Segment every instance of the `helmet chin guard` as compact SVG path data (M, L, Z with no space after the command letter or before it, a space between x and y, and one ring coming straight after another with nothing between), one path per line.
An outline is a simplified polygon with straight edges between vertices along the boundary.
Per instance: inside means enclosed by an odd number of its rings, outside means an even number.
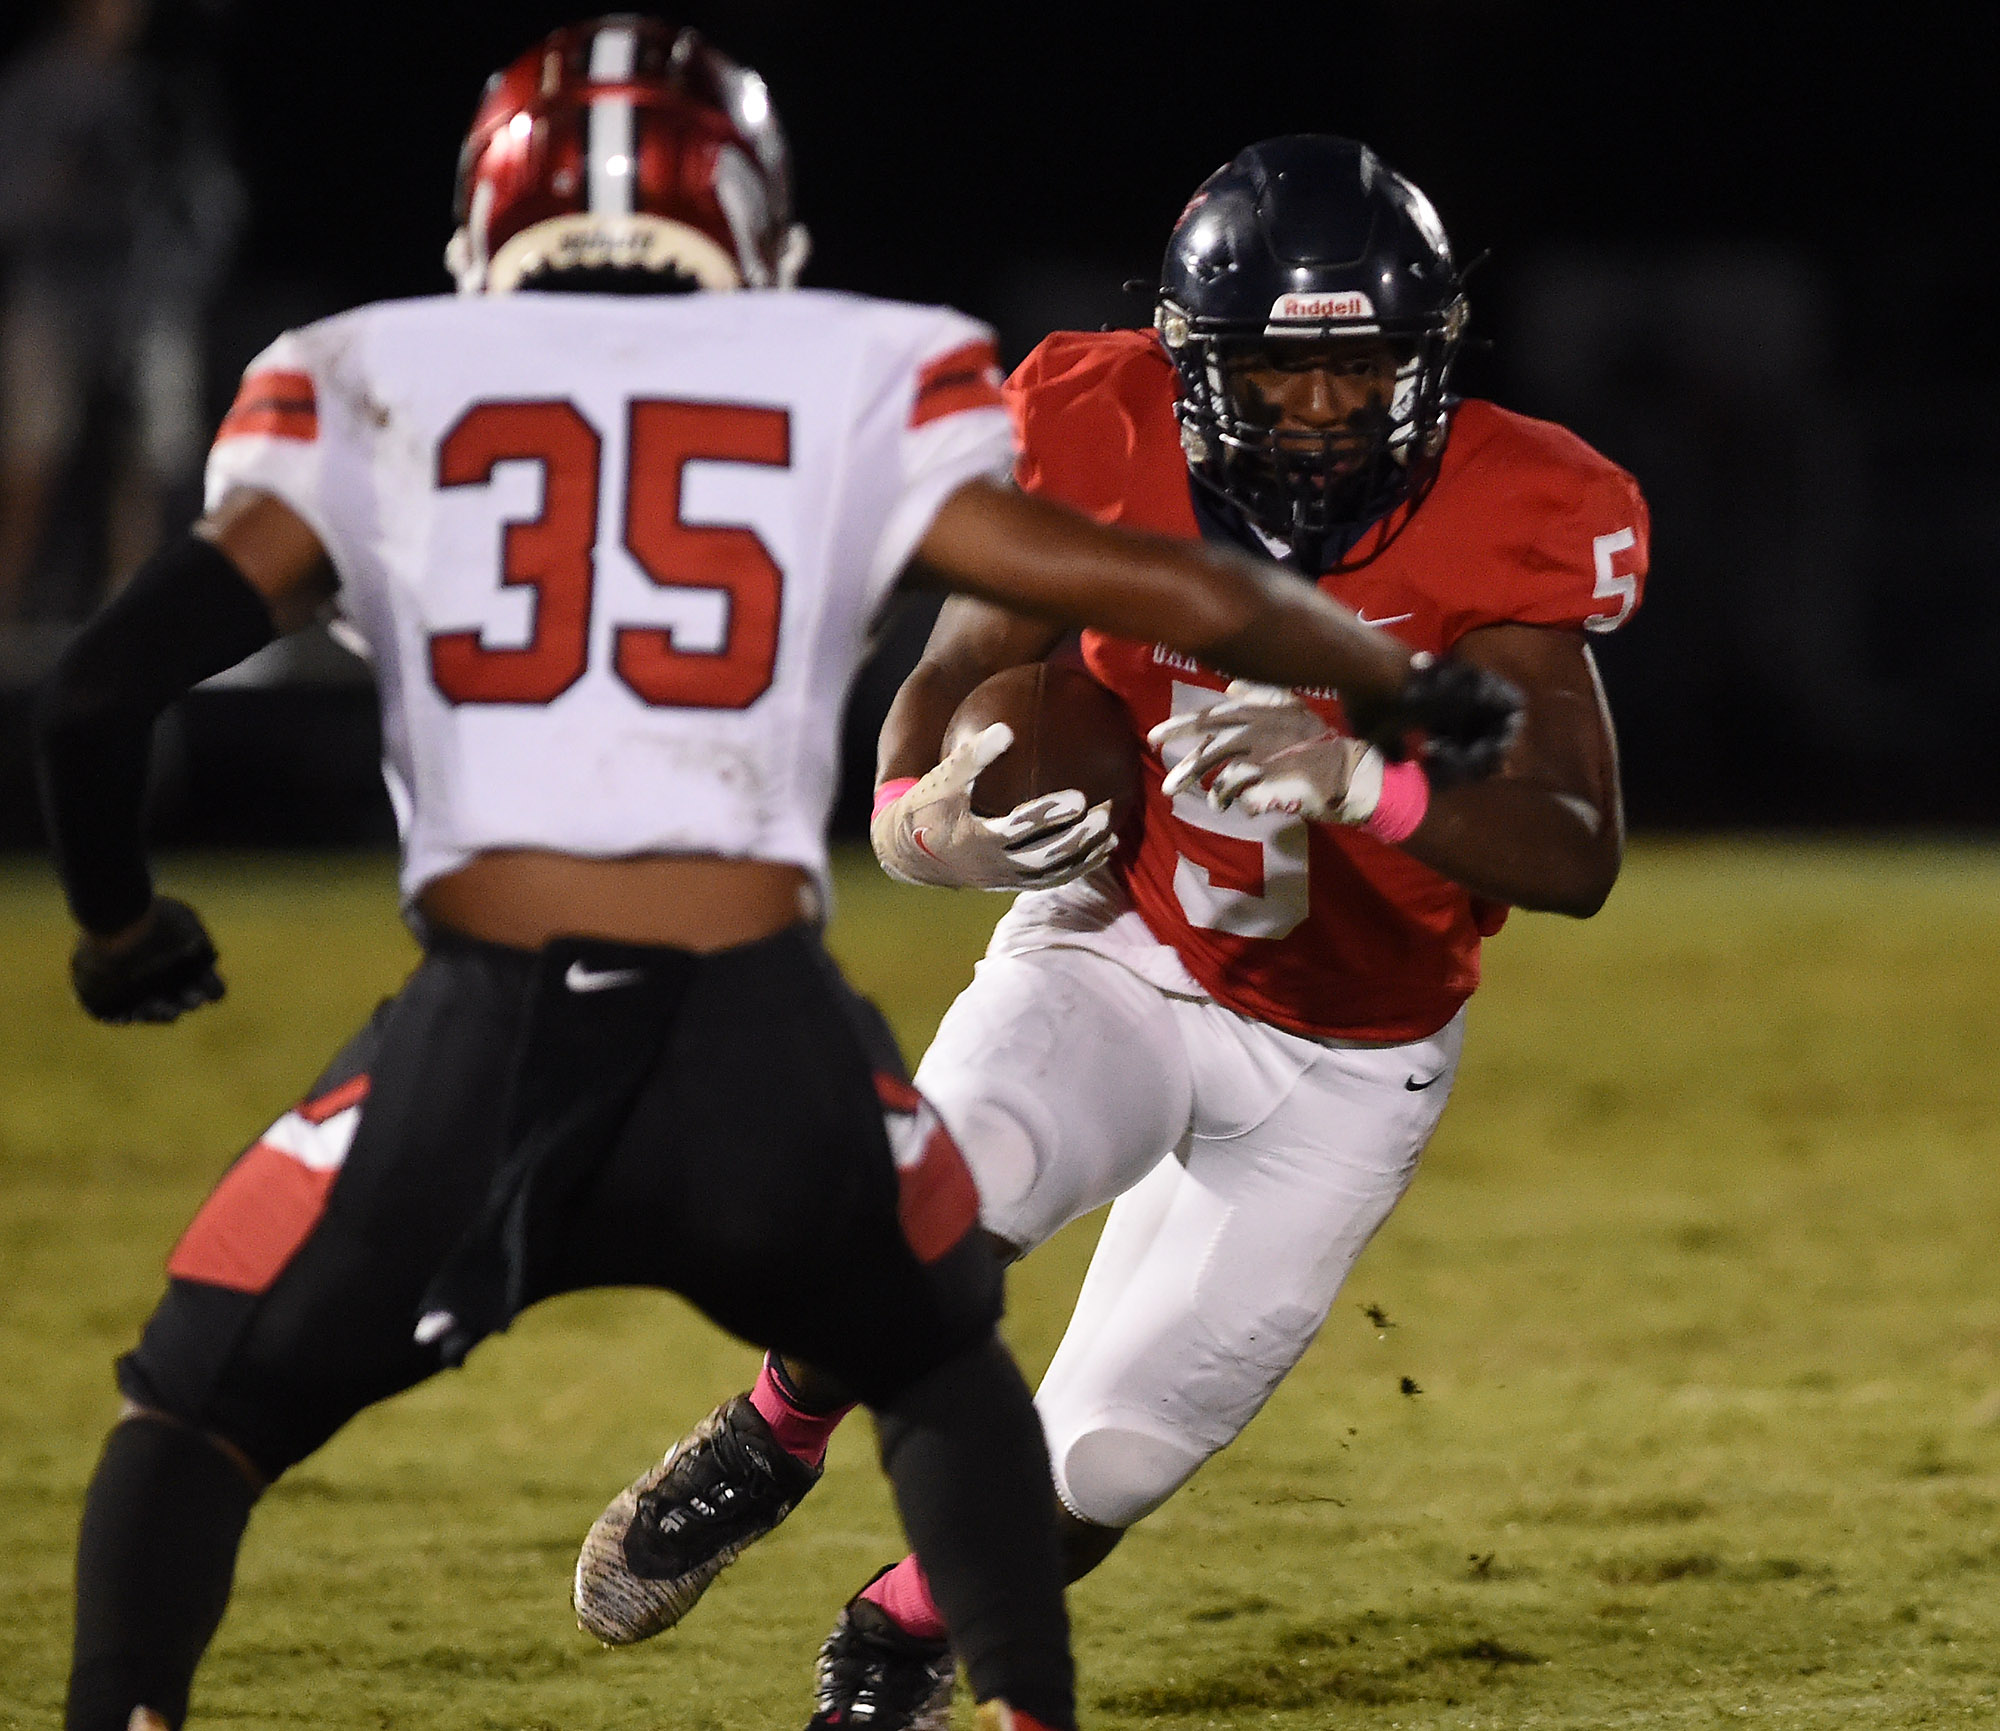
M1191 473L1268 540L1282 544L1308 569L1323 570L1357 530L1421 494L1448 432L1447 381L1465 326L1468 306L1443 227L1423 193L1357 142L1303 134L1252 145L1200 186L1173 231L1164 262L1154 324L1181 377L1178 416ZM1254 349L1268 353L1285 343L1342 339L1376 339L1388 345L1397 369L1387 404L1325 431L1278 427L1250 412L1232 378L1231 362Z
M446 250L445 263L462 293L502 292L576 277L658 278L661 289L793 287L811 249L808 235L791 217L789 149L762 81L689 30L633 15L613 15L557 31L491 78L461 152L454 207L459 224Z

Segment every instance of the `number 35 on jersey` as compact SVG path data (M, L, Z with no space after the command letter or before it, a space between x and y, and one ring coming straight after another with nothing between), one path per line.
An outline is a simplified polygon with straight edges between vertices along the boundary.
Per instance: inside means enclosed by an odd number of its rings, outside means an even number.
M742 709L766 692L774 674L784 578L763 539L747 525L689 524L682 513L687 469L699 461L787 468L790 462L790 414L783 408L652 399L629 403L617 541L653 585L719 599L721 629L612 623L610 658L616 677L643 702L659 706ZM439 691L453 703L549 704L586 672L591 646L598 546L614 526L600 522L605 441L581 411L569 401L482 402L467 410L438 445L437 486L494 490L495 471L503 464L532 463L541 473L541 511L507 521L497 538L495 584L529 592L532 619L524 642L493 642L490 624L430 635L430 670ZM683 648L681 636L710 635L714 646Z

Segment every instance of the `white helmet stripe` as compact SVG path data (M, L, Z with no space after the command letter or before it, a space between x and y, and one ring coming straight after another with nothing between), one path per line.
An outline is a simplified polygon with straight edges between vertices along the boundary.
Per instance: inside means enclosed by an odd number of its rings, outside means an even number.
M636 62L636 31L631 25L613 25L600 30L592 39L587 77L593 82L626 82L632 78Z
M634 111L630 98L601 96L590 102L587 134L588 208L593 214L630 215L635 210ZM636 31L629 25L602 29L592 38L587 76L594 82L621 83L632 78L636 59Z

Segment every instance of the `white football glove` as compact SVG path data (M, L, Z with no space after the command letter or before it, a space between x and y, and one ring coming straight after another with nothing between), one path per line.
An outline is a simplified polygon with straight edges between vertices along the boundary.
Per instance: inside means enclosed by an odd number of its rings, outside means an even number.
M1277 812L1311 821L1360 824L1373 814L1381 798L1385 760L1374 747L1338 732L1290 690L1239 679L1231 683L1221 698L1203 709L1177 714L1149 731L1148 742L1157 750L1176 740L1192 740L1192 746L1163 779L1162 792L1170 798L1206 782L1207 797L1217 809L1235 808L1252 817Z
M889 876L916 885L1009 891L1053 887L1084 875L1105 862L1116 848L1109 801L1087 807L1083 793L1068 789L1026 801L1000 817L984 818L971 809L969 796L978 775L1014 742L1012 729L996 722L957 746L947 757L873 817L870 834L877 860Z

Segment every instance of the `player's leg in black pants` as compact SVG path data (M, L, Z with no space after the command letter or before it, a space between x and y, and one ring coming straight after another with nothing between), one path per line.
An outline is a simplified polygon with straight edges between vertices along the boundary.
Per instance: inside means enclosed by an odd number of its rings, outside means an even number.
M883 1459L912 1548L923 1565L976 1699L999 1697L1055 1728L1074 1725L1074 1683L1044 1440L1027 1385L1000 1341L990 1335L984 1348L956 1357L875 1408Z
M160 1414L124 1418L111 1432L88 1491L79 1535L74 1649L65 1720L71 1731L128 1731L135 1710L144 1709L177 1728L185 1717L194 1669L220 1622L230 1593L237 1550L259 1489L257 1480L213 1438Z
M577 1216L562 1284L670 1283L731 1332L823 1368L872 1407L899 1509L977 1697L999 1697L1054 1728L1074 1725L1073 1681L1045 1444L1026 1384L996 1336L1003 1273L976 1228L977 1195L948 1134L908 1086L887 1029L841 982L813 939L797 931L702 961L653 1080Z
M169 1264L171 1287L118 1376L134 1416L114 1427L88 1490L79 1534L75 1641L65 1721L68 1731L126 1731L140 1707L177 1729L187 1713L190 1682L228 1601L237 1551L258 1489L322 1445L354 1412L437 1371L439 1357L414 1343L411 1322L425 1284L481 1204L501 1141L499 1107L532 959L471 950L433 955L328 1069L303 1102L235 1163L182 1239Z
M444 1359L412 1329L443 1289L478 1307L472 1338L535 1298L578 1285L631 1280L679 1289L745 1338L821 1362L876 1405L899 1502L975 1685L1060 1728L1071 1724L1069 1662L1039 1430L1020 1379L993 1340L999 1275L970 1230L977 1200L947 1138L924 1160L924 1121L888 1055L879 1081L912 1148L901 1182L854 1006L812 940L793 934L715 958L597 945L596 968L636 970L631 994L566 992L557 946L535 957L462 943L441 946L288 1119L234 1166L173 1254L171 1290L119 1372L127 1398L154 1417L119 1427L91 1486L79 1552L78 1626L68 1731L125 1731L140 1706L179 1726L195 1668L225 1605L252 1484L218 1470L242 1461L267 1482L313 1452L358 1410L434 1374ZM300 1181L307 1171L336 1174L323 1193Z

